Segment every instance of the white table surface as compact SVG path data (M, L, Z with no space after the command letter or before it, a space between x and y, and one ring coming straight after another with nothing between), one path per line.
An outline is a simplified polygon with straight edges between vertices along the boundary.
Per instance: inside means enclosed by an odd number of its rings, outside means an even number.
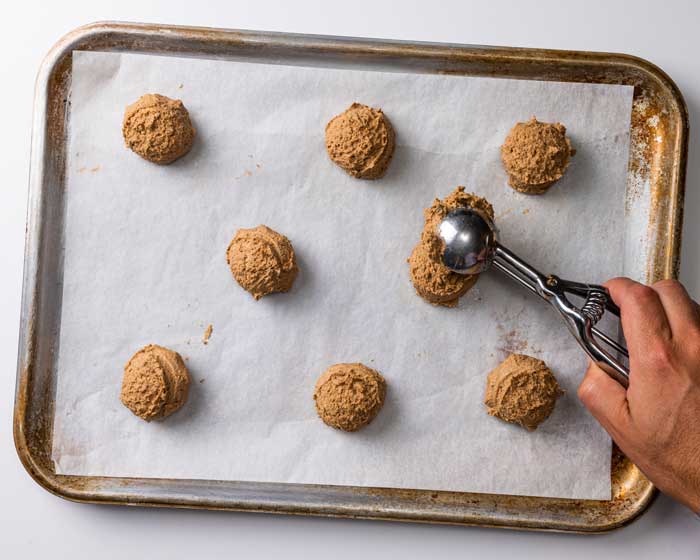
M50 495L29 478L15 454L11 431L16 362L33 87L34 78L42 57L60 36L79 25L98 20L121 20L427 41L624 52L647 58L665 70L678 84L689 107L692 129L700 114L700 68L696 57L700 49L700 3L691 0L581 1L408 1L353 0L343 3L328 1L230 1L143 0L48 2L25 0L4 6L2 45L0 137L0 260L5 271L0 277L0 544L4 558L146 558L208 557L271 558L335 558L391 557L414 558L488 555L492 560L515 557L566 558L700 558L700 523L685 509L662 496L644 517L625 529L599 536L578 536L453 527L280 516L100 506L74 504ZM700 298L700 261L696 242L700 234L700 149L697 134L691 134L686 196L682 279L695 299Z

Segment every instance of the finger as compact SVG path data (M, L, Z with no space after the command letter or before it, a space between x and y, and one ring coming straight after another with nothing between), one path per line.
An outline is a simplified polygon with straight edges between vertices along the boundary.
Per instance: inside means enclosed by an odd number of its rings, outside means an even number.
M642 355L652 342L659 339L670 340L672 332L663 306L657 292L652 288L626 278L615 278L603 284L608 289L613 300L620 309L621 321L628 347L632 354L638 354Z
M580 400L596 419L618 444L625 440L630 426L630 416L627 398L625 389L591 361L584 378L578 389L578 395Z
M671 328L672 335L681 336L686 336L689 330L697 330L700 326L700 316L697 309L697 304L691 299L683 285L674 280L661 280L650 287L657 293L664 308L666 316Z

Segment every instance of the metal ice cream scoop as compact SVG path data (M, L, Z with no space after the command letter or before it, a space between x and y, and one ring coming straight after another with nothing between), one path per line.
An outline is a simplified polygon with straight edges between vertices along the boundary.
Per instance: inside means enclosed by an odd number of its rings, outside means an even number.
M570 331L587 354L598 366L624 386L628 385L629 370L601 342L628 359L627 349L609 336L595 328L606 310L619 317L619 309L612 301L608 291L604 286L568 281L553 275L544 275L499 243L497 230L494 225L484 214L473 208L466 207L453 210L439 223L438 234L444 242L443 263L452 271L462 274L477 274L492 266L548 302L560 313ZM567 297L567 293L584 299L581 307L576 306Z

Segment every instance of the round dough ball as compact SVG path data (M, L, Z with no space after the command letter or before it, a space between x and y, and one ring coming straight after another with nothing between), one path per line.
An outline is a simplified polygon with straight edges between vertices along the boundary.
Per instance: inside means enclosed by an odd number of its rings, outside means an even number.
M558 180L562 177L570 162L570 158L576 153L566 135L566 128L561 123L545 123L537 121L534 116L530 121L516 124L511 130L501 148L501 158L505 169L508 174L510 186L517 191L528 194L543 194Z
M376 371L360 363L340 363L332 366L323 373L315 385L314 398L317 412L320 418L329 426L345 431L351 432L356 431L368 424L375 418L384 403L386 391L386 383L383 377Z
M549 417L555 406L557 398L564 393L552 373L543 361L526 355L512 354L488 374L485 401L489 414L507 422L516 423L531 431Z
M449 195L442 200L436 199L430 207L424 210L425 221L420 243L416 246L408 259L410 276L417 293L429 303L449 307L456 307L459 298L470 290L478 280L478 275L463 275L450 271L442 262L443 243L438 234L438 227L443 218L452 210L461 207L470 207L480 211L492 221L494 215L493 208L487 200L470 193L466 193L464 186L459 186Z
M236 281L257 300L273 292L286 292L290 290L298 272L295 254L290 239L263 225L250 229L239 229L230 244L227 251L227 262Z
M183 406L187 399L190 382L190 378L184 362L178 353L163 347L155 345L149 345L136 352L125 366L120 398L121 402L136 415L147 421L164 418L173 413Z
M345 112L335 117L327 124L325 134L327 152L332 160L349 174L355 177L363 179L376 179L382 176L385 172L393 155L395 144L395 133L392 125L380 109L374 109L358 103L353 103Z
M188 112L181 100L176 100L157 94L145 94L134 103L126 108L123 121L122 132L127 147L145 159L157 164L169 164L187 153L192 146L196 133L191 123Z
M411 279L416 292L425 300L431 304L449 307L456 307L459 298L467 292L477 281L479 275L464 275L453 272L446 267L438 260L431 257L425 244L419 243L414 249L408 260Z

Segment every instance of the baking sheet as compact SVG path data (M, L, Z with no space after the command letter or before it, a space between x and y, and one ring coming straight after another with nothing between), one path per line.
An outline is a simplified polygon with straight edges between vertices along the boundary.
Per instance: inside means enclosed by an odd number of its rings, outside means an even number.
M494 202L503 241L539 267L575 279L597 281L623 272L625 183L632 87L567 84L308 68L100 53L74 53L69 167L67 174L64 280L53 456L59 474L245 480L417 488L598 499L610 498L610 441L575 400L575 391L586 361L551 310L491 273L454 310L433 308L414 295L405 262L422 229L422 208L460 183ZM523 351L546 359L567 392L550 419L532 434L486 416L482 403L485 374L511 351ZM513 123L532 116L566 123L578 152L567 175L546 197L524 197L506 187L497 149ZM163 423L142 423L118 402L121 368L135 350L151 341L168 346L186 356L194 382L188 406ZM397 130L397 151L387 176L379 182L360 182L344 175L324 155L323 128L329 118L357 100L384 109ZM149 90L184 99L198 130L198 143L188 156L168 168L149 165L124 148L119 127L124 107ZM295 245L302 270L292 292L255 302L234 283L225 263L225 250L236 229L264 223L286 234ZM361 433L345 434L327 428L316 418L311 393L315 379L329 364L359 360L383 372L389 383L388 401L377 419ZM209 322L215 329L207 346L200 339Z

